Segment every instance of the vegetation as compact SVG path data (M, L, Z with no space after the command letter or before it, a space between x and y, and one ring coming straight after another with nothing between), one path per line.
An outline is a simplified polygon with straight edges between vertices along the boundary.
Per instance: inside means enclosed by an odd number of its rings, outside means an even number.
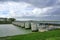
M8 20L11 21L15 21L17 19L13 18L9 18Z
M42 32L35 32L30 34L20 35L8 37L3 38L2 36L0 39L13 40L60 40L60 30L52 30L54 31Z
M13 22L7 21L0 21L0 24L11 24Z
M14 20L15 22L15 18L8 18L10 19L6 18L3 18L3 21L0 21L0 24L11 24Z

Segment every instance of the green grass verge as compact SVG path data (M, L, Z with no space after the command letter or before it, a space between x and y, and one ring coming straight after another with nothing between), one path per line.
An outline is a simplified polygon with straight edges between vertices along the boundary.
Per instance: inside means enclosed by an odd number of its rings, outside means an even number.
M4 38L1 39L12 40L60 40L60 30L52 30L54 31L42 32L36 32L28 34L22 35L13 36Z

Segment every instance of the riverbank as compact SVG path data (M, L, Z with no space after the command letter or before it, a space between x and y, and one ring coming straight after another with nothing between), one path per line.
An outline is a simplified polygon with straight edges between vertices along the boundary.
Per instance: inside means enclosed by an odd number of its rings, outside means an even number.
M0 21L0 24L12 24L12 22L8 21Z
M5 38L1 37L0 39L13 40L60 40L60 30L52 30L54 31L42 32L36 32L28 34L22 35L13 36L9 37L3 37Z

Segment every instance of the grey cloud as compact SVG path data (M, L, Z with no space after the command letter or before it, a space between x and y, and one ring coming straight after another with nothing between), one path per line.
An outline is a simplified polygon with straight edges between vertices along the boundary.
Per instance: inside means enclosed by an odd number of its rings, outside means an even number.
M9 1L20 2L24 2L29 3L37 7L44 7L42 8L47 7L51 7L49 6L54 7L56 5L57 6L59 5L60 6L60 3L58 0L0 0L0 2L5 2ZM60 8L59 6L59 8L56 8L56 7L50 10L47 10L49 11L44 14L45 15L52 15L50 16L46 17L48 16L44 17L40 17L30 16L24 16L21 18L27 18L30 19L28 18L32 19L34 18L34 19L47 20L60 20L60 17L59 19L60 16L53 16L54 15L60 15Z
M14 0L12 1L19 2L24 2L29 3L35 6L40 7L44 7L56 5L60 4L60 2L57 0Z
M56 8L56 7L50 10L47 10L49 11L44 14L45 15L60 15L60 5L59 8Z
M20 2L24 2L29 3L37 7L44 7L56 5L60 5L60 2L57 0L0 0L0 2L5 2L9 1Z
M37 17L36 16L24 16L22 17L23 19L26 18L26 19L38 19L38 20L60 20L60 7L54 7L53 9L47 11L49 11L40 16ZM50 16L43 16L43 15L50 15ZM42 17L41 17L42 16Z
M0 2L4 2L11 1L13 0L0 0Z

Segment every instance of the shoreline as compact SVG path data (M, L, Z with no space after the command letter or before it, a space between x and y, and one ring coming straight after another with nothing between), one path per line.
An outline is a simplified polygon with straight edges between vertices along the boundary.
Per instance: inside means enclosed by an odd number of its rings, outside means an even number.
M60 36L59 33L60 35L60 30L51 30L53 31L43 32L35 32L27 34L22 35L10 36L4 37L0 37L0 39L13 40L45 40L49 39L47 40L59 39L60 40ZM53 37L53 35L54 35L54 36Z

